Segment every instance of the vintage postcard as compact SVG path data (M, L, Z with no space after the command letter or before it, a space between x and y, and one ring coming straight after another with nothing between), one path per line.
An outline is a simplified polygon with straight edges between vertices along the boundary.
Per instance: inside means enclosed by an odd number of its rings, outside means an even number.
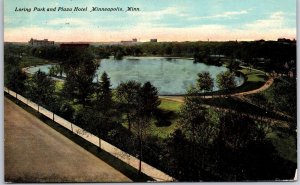
M290 0L152 0L53 0L49 1L31 0L4 0L4 174L4 181L8 183L75 182L234 182L297 181L297 143L296 44L296 0Z

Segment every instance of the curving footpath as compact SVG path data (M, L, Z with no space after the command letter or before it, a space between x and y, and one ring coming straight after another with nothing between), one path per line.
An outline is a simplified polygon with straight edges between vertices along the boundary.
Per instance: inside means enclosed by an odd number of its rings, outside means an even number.
M260 88L248 91L242 92L226 95L222 95L206 96L202 96L202 98L208 99L220 97L226 97L230 96L235 97L247 95L258 93L263 91L267 89L273 84L274 80L274 78L270 77L267 82L262 86ZM184 101L184 96L159 96L160 98L173 101L179 102L183 103Z

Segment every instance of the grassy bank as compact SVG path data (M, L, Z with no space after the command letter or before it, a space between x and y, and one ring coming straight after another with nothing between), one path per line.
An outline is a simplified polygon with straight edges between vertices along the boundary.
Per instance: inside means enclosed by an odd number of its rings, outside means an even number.
M20 63L20 67L23 68L33 66L48 64L55 63L58 61L47 60L32 56L23 56Z

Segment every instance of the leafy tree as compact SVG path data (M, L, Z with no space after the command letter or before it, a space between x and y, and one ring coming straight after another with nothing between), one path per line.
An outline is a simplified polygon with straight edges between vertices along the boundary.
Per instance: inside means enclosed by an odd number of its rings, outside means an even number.
M5 54L4 59L4 80L5 86L20 94L21 93L25 90L25 87L24 83L26 79L26 75L20 68L20 58L16 56L9 54Z
M39 69L31 78L27 80L26 87L26 93L29 99L35 102L36 103L41 104L45 106L49 105L54 101L55 95L54 97L55 89L55 82L43 72L42 73Z
M202 72L198 74L197 85L197 86L200 92L201 91L208 92L213 90L214 83L213 79L210 74L209 72Z
M227 90L232 89L236 87L235 77L234 73L232 73L228 71L226 72L221 72L221 73L217 75L217 84L219 88L219 89L223 90Z
M94 91L94 87L93 80L96 70L99 66L98 62L94 60L94 57L91 52L87 49L80 50L76 48L65 50L63 54L66 59L61 64L64 69L66 73L66 78L65 83L63 88L63 92L65 96L71 99L75 98L79 102L85 106L88 102L90 97Z
M69 104L71 103L64 102L61 106L59 110L59 115L60 115L64 118L68 120L72 121L74 113L75 113L75 109Z
M137 115L136 120L134 123L134 128L136 128L139 142L139 150L140 148L139 155L139 171L141 174L141 163L143 159L143 144L145 140L146 132L146 130L150 124L151 118L159 105L160 105L160 101L158 97L158 92L156 88L150 82L146 82L140 89L141 90L137 93L139 94L138 100L139 99L137 107Z
M216 151L215 160L217 162L211 171L219 175L221 179L226 179L230 181L253 180L273 180L282 178L282 174L287 174L286 170L290 171L292 169L296 167L293 165L287 167L285 163L278 155L271 143L266 137L266 134L262 125L258 124L248 117L243 116L239 114L229 113L223 113L220 118L220 130L215 147Z
M207 161L207 156L208 150L218 136L218 116L213 110L202 107L202 100L198 98L194 97L187 97L180 113L181 116L180 121L181 124L187 139L191 144L190 153L191 151L190 158L193 161L191 169L191 173L190 180L194 181L198 181L200 178L199 174L203 172L205 161ZM199 157L198 153L202 153Z
M130 81L126 82L122 82L117 88L116 91L116 95L119 102L121 103L122 107L126 114L128 125L128 129L130 132L131 128L133 119L137 112L137 107L139 107L140 99L140 91L142 87L140 83L135 81Z
M133 81L129 81L121 84L117 87L117 97L120 102L124 107L127 117L128 124L128 128L131 132L132 127L137 135L139 143L139 161L140 159L139 168L139 172L141 172L141 162L143 158L143 143L145 139L145 135L146 129L149 125L152 116L155 110L156 110L160 103L157 90L150 82L146 82L143 86L138 82Z
M165 165L167 165L169 169L171 175L180 181L190 181L195 178L192 177L192 173L190 173L194 170L192 169L194 161L191 159L193 159L192 152L191 148L192 148L190 143L186 138L185 134L179 129L178 129L174 131L174 132L168 140L167 145L168 146L167 150L168 152L165 160L169 162Z
M14 67L15 68L8 70L10 71L6 71L6 75L5 83L6 87L16 92L17 93L22 94L25 89L25 83L24 85L26 78L27 80L26 74L23 72L18 68Z
M104 47L103 46L99 46L97 52L98 55L100 59L109 58L110 54L108 50Z
M118 52L117 50L114 56L115 59L118 60L122 60L124 55L123 51L122 50L118 50Z
M63 70L62 66L58 65L54 65L50 67L49 71L49 75L52 76L58 76L62 77Z
M229 68L230 72L233 72L237 70L239 66L239 64L236 60L235 58L231 58L231 61L230 59L229 63L227 67Z

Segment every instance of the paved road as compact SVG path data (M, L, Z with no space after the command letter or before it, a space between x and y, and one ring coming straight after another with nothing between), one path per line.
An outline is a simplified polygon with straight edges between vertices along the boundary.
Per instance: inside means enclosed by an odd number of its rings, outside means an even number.
M5 97L4 104L5 113L4 111L5 149L5 181L8 182L62 182L128 182L132 181L118 171L85 150L48 126L29 113L22 109L6 98Z

